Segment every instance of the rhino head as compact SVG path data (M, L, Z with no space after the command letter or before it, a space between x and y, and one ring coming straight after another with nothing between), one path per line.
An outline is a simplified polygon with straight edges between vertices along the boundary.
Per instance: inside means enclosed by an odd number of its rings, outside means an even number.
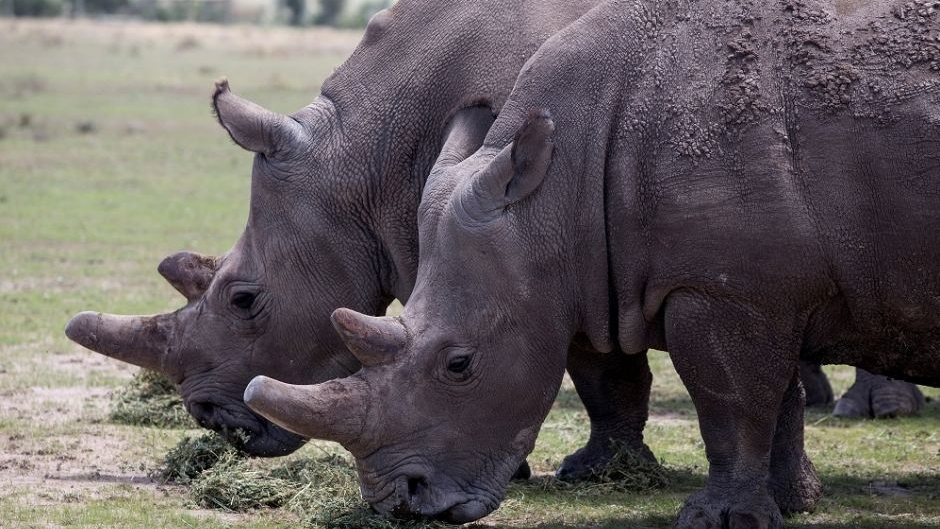
M353 373L360 366L330 326L329 314L337 307L352 304L365 313L383 314L394 288L381 265L384 258L375 247L378 242L360 217L347 213L350 179L329 177L343 172L330 165L332 144L323 129L329 130L330 103L320 98L293 116L281 116L233 94L224 80L217 83L213 101L219 121L239 146L256 153L253 167L249 218L244 232L230 252L218 258L183 252L165 258L157 269L188 303L175 312L148 316L123 316L86 312L74 316L65 330L70 339L92 350L164 374L179 385L187 409L202 426L226 433L235 442L247 436L240 447L255 455L274 456L292 452L305 441L302 437L277 427L248 409L242 399L244 388L254 375L264 374L299 383L318 382Z
M338 309L332 316L335 327L364 367L353 376L316 385L290 385L265 376L253 379L244 396L249 406L278 424L301 435L339 441L357 458L362 494L381 513L430 516L459 524L477 519L496 509L514 470L533 447L539 429L554 400L564 372L567 346L573 335L573 308L553 263L559 262L559 247L538 242L518 227L512 205L537 189L551 161L553 124L547 113L532 114L512 144L502 149L486 147L454 166L439 162L421 202L419 229L421 253L416 287L400 318L366 316L347 309Z
M120 316L88 312L77 314L69 323L65 333L77 343L102 354L168 375L180 388L187 409L202 426L227 434L230 440L251 455L276 456L292 452L306 441L305 437L284 430L248 409L242 398L247 383L258 374L296 383L313 383L351 375L361 366L332 328L330 316L336 307L352 307L369 314L382 314L394 296L406 300L414 280L417 237L414 221L397 226L384 220L379 223L399 234L398 244L376 231L363 213L373 193L342 164L350 140L329 134L334 130L332 103L322 97L293 116L281 116L233 94L224 80L217 83L213 101L218 119L237 144L256 153L252 174L251 205L247 227L235 246L223 257L207 257L185 251L165 258L157 269L188 303L175 312L150 316ZM464 157L478 148L494 116L487 106L474 106L455 112L444 131L447 147L442 157ZM389 199L389 206L401 209L395 216L408 217L409 205ZM381 216L377 206L368 213Z

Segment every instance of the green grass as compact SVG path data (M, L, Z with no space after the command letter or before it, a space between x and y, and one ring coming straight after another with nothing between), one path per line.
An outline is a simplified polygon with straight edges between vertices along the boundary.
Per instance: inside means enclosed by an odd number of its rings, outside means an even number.
M149 481L148 477L182 438L202 435L200 430L118 425L108 419L109 393L125 386L136 370L78 348L62 335L67 320L79 310L148 314L177 308L184 301L155 271L161 258L184 248L207 253L224 253L239 237L247 215L250 155L233 145L211 115L208 97L215 77L228 75L236 92L284 113L295 110L311 100L325 75L349 53L358 36L282 29L264 31L248 28L0 21L0 396L0 527L273 528L316 525L313 509L286 505L241 512L200 507L192 488ZM693 409L665 354L652 355L656 377L647 442L674 475L668 486L654 492L624 492L609 488L561 486L547 475L587 439L587 419L570 386L564 387L529 460L538 475L531 482L511 485L504 505L477 526L550 529L592 527L668 528L685 496L702 485L707 467ZM928 389L931 400L921 417L891 421L840 422L817 410L807 413L807 446L825 484L827 493L817 513L789 518L788 528L915 528L940 526L940 390ZM314 461L337 450L334 445L315 443L284 460L250 462L251 472L273 472L280 466ZM364 519L353 489L349 505L350 526L377 522ZM852 370L832 367L837 393L847 388Z

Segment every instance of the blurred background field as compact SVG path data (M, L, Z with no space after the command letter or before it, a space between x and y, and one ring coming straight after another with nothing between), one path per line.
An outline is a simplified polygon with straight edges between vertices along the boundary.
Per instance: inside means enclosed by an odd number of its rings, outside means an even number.
M319 523L308 506L237 510L235 505L200 505L188 486L163 484L150 476L172 447L198 430L119 425L109 421L110 394L125 386L137 370L75 347L62 333L67 320L76 312L151 313L178 308L184 300L155 272L161 258L184 248L215 255L232 247L246 221L251 156L234 145L210 114L209 97L215 78L227 75L235 92L279 112L291 112L311 101L322 81L356 46L359 31L324 28L184 23L162 24L112 17L100 20L0 19L0 527L294 527ZM654 352L655 386L647 441L673 474L669 485L657 491L625 492L613 486L566 486L550 480L549 473L587 438L587 420L570 385L564 387L530 459L537 477L529 483L512 486L503 507L478 525L527 528L619 527L670 527L682 499L703 482L706 466L694 411L665 354ZM808 413L808 447L828 490L817 514L790 518L787 527L890 528L940 527L940 390L926 389L930 401L920 417L891 421L846 422L829 418L826 410ZM316 443L285 460L250 462L252 472L342 454L334 445ZM852 381L850 368L827 368L838 394Z

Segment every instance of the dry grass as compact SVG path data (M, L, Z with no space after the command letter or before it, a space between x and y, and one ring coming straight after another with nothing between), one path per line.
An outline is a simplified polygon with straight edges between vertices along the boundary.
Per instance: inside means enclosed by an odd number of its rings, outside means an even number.
M154 476L165 482L173 482L179 484L189 484L219 464L243 457L235 448L219 435L215 433L206 433L197 437L185 437L172 449L165 455L161 466L153 472Z
M232 512L254 511L264 509L283 509L303 520L303 526L315 529L381 529L404 528L428 529L445 527L437 522L422 520L393 520L377 514L370 510L360 497L355 467L348 455L324 452L313 457L275 460L253 460L236 451L216 434L207 434L197 438L186 438L165 457L164 464L156 473L163 479L189 485L190 498L196 506Z
M178 388L166 376L149 370L140 369L128 384L112 393L109 419L116 423L130 425L169 428L194 428L196 424L185 409Z

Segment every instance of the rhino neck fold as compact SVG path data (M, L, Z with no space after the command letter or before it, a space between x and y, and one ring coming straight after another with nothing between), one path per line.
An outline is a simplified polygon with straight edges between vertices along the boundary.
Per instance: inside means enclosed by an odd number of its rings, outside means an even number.
M550 36L594 6L597 0L546 0L542 2L524 2L447 0L403 2L395 6L383 19L380 28L371 28L352 56L323 83L322 94L334 104L340 129L350 150L363 153L363 166L357 169L369 191L370 227L381 241L383 289L387 295L406 301L413 287L417 268L417 231L414 221L427 177L441 149L445 124L456 111L469 106L484 105L498 111L506 100L525 61Z

